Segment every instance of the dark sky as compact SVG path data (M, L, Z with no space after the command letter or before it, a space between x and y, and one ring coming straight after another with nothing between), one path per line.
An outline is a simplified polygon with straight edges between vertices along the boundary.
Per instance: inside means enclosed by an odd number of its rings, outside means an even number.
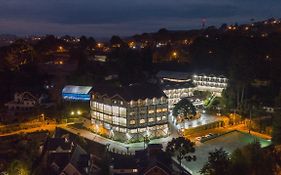
M191 29L200 27L202 17L207 19L207 25L219 25L223 23L240 23L249 22L251 18L258 20L273 17L281 18L281 0L0 0L0 33L6 33L22 35L35 34L45 34L50 33L58 35L68 34L71 35L85 35L97 37L108 37L114 34L125 36L137 33L158 31L161 27L173 30Z

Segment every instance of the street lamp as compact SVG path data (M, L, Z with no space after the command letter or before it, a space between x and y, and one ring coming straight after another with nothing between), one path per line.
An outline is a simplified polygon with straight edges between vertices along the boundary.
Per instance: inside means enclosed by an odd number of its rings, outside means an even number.
M176 59L178 55L179 54L175 51L173 52L172 53L172 58Z
M80 110L77 110L77 115L81 115L82 114Z
M145 148L145 147L149 142L150 141L148 135L145 135L144 138L144 150Z

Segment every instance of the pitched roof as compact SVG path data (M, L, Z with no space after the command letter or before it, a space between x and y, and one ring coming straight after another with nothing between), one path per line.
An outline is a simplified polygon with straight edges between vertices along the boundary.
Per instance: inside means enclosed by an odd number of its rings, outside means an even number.
M134 169L138 167L137 163L135 158L131 156L115 156L114 159L113 163L112 161L114 168L115 169Z
M165 97L167 98L163 91L160 89L158 85L150 84L134 84L133 85L118 87L118 86L98 85L96 86L92 89L91 93L98 93L102 95L106 95L110 98L114 97L114 96L118 95L127 101L133 100L144 99L148 98L148 99Z
M49 151L62 150L71 150L71 143L69 142L64 138L48 138L46 145L46 149Z
M165 165L160 162L155 160L156 161L151 161L149 165L139 173L143 174L146 175L146 174L150 174L150 172L154 172L153 175L155 172L153 171L157 170L157 173L159 173L158 171L162 172L160 173L164 175L168 175L172 174L172 170Z

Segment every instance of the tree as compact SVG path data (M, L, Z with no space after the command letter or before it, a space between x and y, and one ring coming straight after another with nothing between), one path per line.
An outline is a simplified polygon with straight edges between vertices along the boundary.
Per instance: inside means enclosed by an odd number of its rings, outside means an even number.
M119 36L113 35L110 40L110 42L111 46L120 47L122 47L126 45L126 44Z
M272 140L275 145L281 144L281 112L280 108L281 104L280 105L281 101L281 94L280 94L276 97L275 102L275 109L276 107L275 112L273 118L273 127L272 136Z
M247 162L247 160L243 154L242 150L240 149L236 149L231 155L231 172L230 174L236 175L234 174L247 175L249 171L248 166L249 168L249 166Z
M170 154L171 155L176 157L181 167L182 163L182 160L190 161L194 161L196 160L196 156L194 155L188 155L195 152L194 143L189 140L190 139L186 139L183 137L177 137L179 138L174 138L169 142L168 143L166 148L166 152Z
M232 153L231 158L231 169L229 174L233 174L233 175L237 174L246 175L250 174L257 175L261 175L266 174L268 175L273 174L273 170L276 164L275 162L274 164L274 152L271 152L270 149L264 150L261 147L260 143L258 142L254 142L252 143L247 145L242 148L236 150Z
M228 156L227 152L226 152L221 148L219 149L215 149L215 151L209 153L208 161L203 167L200 171L201 174L208 175L221 175L228 174L230 165L230 160Z
M11 163L8 168L8 174L13 175L29 175L30 173L30 169L29 171L28 167L24 161L19 160L15 160L12 162Z
M177 117L179 115L183 115L184 117L188 117L190 115L194 116L195 114L196 116L196 109L192 103L186 98L184 98L180 100L175 106L173 110L173 116Z

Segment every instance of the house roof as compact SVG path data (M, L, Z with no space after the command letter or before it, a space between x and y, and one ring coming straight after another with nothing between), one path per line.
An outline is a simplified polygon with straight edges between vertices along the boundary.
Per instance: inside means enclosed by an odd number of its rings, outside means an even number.
M46 145L46 149L49 151L62 150L71 150L71 143L66 140L68 139L62 138L48 138Z
M165 97L168 98L166 96L159 86L152 84L134 84L132 85L120 87L116 86L111 86L105 85L107 86L102 85L98 85L93 88L91 92L95 94L96 93L103 95L107 95L110 99L111 98L117 95L124 99L124 100L129 101L133 100L144 99L148 98L148 99Z
M115 169L134 169L138 167L137 163L135 158L131 156L115 156L114 159L113 163L112 161L114 168Z
M89 158L89 154L81 147L78 145L76 145L72 154L70 161L72 165L76 167L80 167L80 166L84 167L87 166ZM76 168L78 169L80 168Z
M150 172L154 172L152 174L156 173L153 171L157 170L161 172L161 174L165 175L169 175L172 174L172 170L165 165L163 164L158 161L154 160L155 161L150 161L149 165L139 173L143 174L146 175L146 174L150 174Z

